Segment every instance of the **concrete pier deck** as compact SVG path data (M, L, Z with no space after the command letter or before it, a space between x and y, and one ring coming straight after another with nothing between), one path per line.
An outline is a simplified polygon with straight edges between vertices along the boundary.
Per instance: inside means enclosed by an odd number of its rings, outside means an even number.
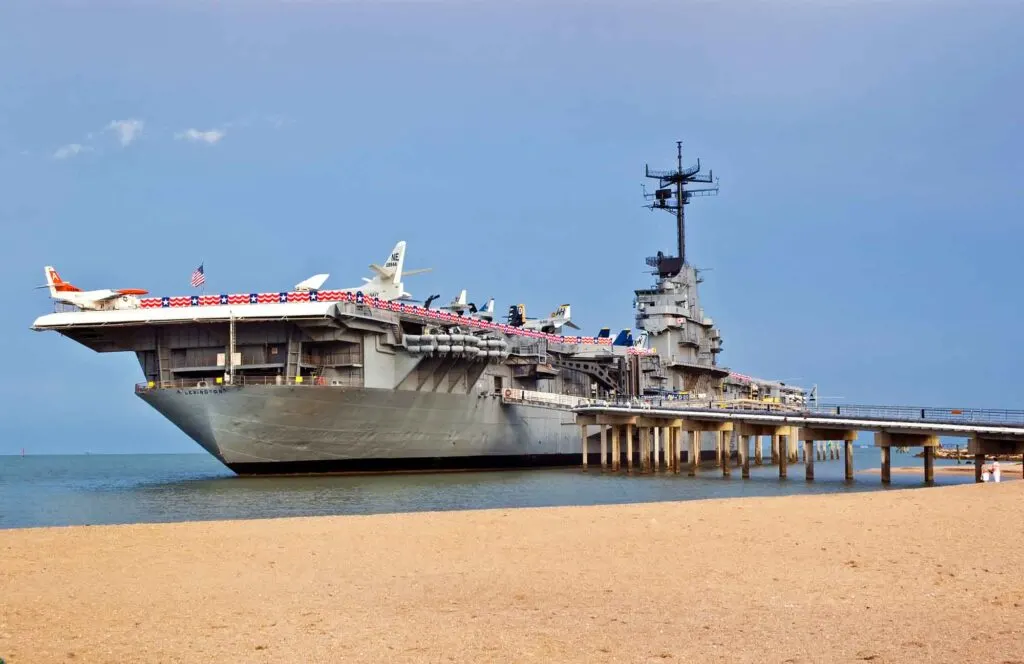
M1024 630L1024 553L1017 524L1024 498L1024 481L869 493L605 506L0 531L0 654L9 664L87 662L665 662L998 662L1021 661Z

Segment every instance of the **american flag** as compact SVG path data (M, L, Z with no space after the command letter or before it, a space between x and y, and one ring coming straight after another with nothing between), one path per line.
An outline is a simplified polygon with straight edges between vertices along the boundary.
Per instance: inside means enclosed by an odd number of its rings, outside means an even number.
M191 286L194 288L199 286L205 283L205 278L203 265L202 264L195 269L191 276Z

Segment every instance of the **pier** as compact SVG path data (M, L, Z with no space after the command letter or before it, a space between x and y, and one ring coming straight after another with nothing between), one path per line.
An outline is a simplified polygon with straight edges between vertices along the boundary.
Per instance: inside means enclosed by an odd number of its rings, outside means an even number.
M846 481L854 478L853 443L861 432L871 432L881 456L881 483L891 483L891 448L923 448L925 483L934 483L934 458L942 436L967 438L969 452L974 455L976 481L980 481L985 457L1024 454L1024 411L857 406L817 407L785 411L767 404L760 409L726 407L694 407L685 401L669 402L648 401L617 403L584 400L572 410L581 434L582 467L587 470L590 457L597 451L602 471L619 472L624 446L627 472L680 472L685 464L691 477L701 472L701 462L713 458L723 477L731 476L734 465L741 468L741 478L750 478L751 441L755 465L763 464L763 438L771 439L771 463L778 466L779 479L788 478L790 464L797 461L801 442L806 480L813 481L815 460L838 459L842 442ZM714 441L713 453L704 449L703 441L710 436ZM594 450L594 427L600 446ZM634 465L634 450L638 457L638 470Z

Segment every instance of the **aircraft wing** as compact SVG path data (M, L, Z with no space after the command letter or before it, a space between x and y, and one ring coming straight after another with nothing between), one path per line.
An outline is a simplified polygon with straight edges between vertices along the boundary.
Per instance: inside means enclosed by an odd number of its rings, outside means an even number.
M566 321L564 322L564 326L568 327L573 329L580 330L581 328L571 321Z
M82 293L83 296L91 300L98 301L103 301L117 298L121 296L122 292L118 290L108 289L104 289L100 290L96 290Z
M418 268L420 269L403 270L403 276L409 276L413 275L420 274L432 271L432 268Z

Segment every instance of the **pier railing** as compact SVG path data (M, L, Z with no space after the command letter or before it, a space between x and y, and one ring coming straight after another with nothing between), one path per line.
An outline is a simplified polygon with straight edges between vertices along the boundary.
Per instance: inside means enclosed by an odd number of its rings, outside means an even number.
M725 409L756 413L811 415L819 417L846 418L887 421L912 421L951 424L1006 425L1024 426L1024 410L941 407L863 405L845 404L795 404L760 402L751 400L646 399L599 399L588 405L640 409L667 409L715 411Z
M853 405L832 405L822 404L808 406L803 409L805 413L828 417L855 417L861 419L896 420L915 420L931 422L977 424L1024 425L1024 410L903 406Z

